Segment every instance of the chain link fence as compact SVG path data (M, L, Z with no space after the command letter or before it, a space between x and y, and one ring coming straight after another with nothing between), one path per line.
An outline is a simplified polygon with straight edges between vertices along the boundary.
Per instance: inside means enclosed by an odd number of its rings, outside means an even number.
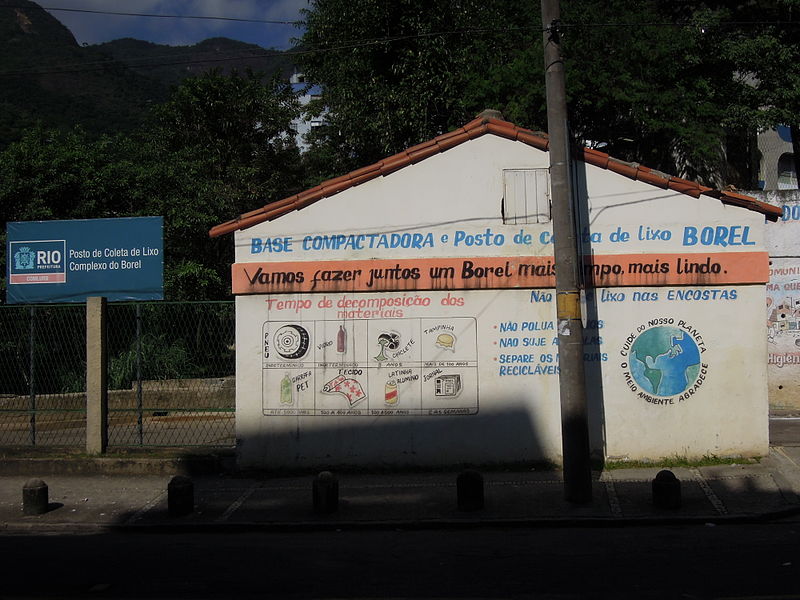
M233 302L159 303L113 303L108 305L108 447L153 446L201 446L230 447L234 445L235 413L235 318ZM22 307L0 305L0 447L31 446L85 447L86 318L84 305Z
M86 437L85 380L86 350L86 320L84 307L74 305L60 306L1 307L0 314L0 446L84 446Z

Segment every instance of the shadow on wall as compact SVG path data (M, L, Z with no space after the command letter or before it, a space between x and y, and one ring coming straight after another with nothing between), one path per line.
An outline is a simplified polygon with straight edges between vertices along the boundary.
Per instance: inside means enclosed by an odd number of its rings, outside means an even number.
M237 452L240 469L311 469L432 467L439 468L472 465L501 465L535 463L560 463L562 426L558 401L558 376L531 381L519 398L509 397L495 402L481 402L480 411L476 415L374 416L263 416L251 413L250 419L237 415ZM598 325L597 299L594 290L587 290L584 343L586 388L588 397L590 445L594 464L602 464L605 456L605 413L601 365L603 329ZM585 163L574 163L573 186L579 212L577 218L580 228L589 224ZM482 360L492 360L484 354Z
M537 418L536 407L519 407L501 411L481 411L474 415L397 417L393 416L318 417L301 424L300 418L286 416L264 417L264 423L275 428L270 432L246 432L246 425L240 424L237 436L237 451L240 469L349 469L454 468L479 465L548 464L547 457L553 455L544 447L553 442L542 442L543 431L558 431L558 422L546 423Z
M606 349L602 344L603 328L598 312L598 294L595 288L584 287L586 300L582 307L584 311L584 354L586 359L584 363L588 411L590 445L593 461L602 464L607 457L605 409L602 373L603 353ZM590 242L579 234L585 228L590 228L588 193L588 185L586 177L586 163L574 160L571 164L572 184L572 193L577 211L577 233L581 252L585 255L591 254Z

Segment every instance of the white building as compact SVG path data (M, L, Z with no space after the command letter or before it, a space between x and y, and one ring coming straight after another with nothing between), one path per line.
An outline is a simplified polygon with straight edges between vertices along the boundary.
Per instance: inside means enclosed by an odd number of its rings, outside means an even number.
M775 129L771 129L758 134L757 139L758 150L761 155L759 173L759 188L766 191L783 190L794 190L798 188L798 182L795 168L792 141L790 127L780 126Z
M211 236L235 233L235 262L232 273L237 312L237 434L240 466L451 465L562 459L558 377L570 375L559 369L554 296L553 238L549 207L548 137L490 116L479 116L464 127L213 228ZM764 238L765 217L776 220L781 210L741 194L714 190L585 148L573 163L573 187L581 206L579 232L586 256L585 359L593 451L614 459L657 459L668 456L761 455L768 451L766 357L763 314L769 265Z
M309 145L306 140L306 136L312 129L321 125L325 120L321 117L309 118L307 114L301 114L301 116L293 120L292 124L296 132L296 143L301 152L308 151ZM321 96L321 89L317 86L310 87L305 80L303 74L295 72L290 79L290 83L294 91L301 94L298 98L301 106L304 110L312 100L318 100Z

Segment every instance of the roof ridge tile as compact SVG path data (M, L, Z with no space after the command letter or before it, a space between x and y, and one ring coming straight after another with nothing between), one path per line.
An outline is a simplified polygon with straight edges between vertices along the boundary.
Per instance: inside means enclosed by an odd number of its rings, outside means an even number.
M426 146L413 151L409 150L407 152L412 163L417 163L436 154L441 153L441 149L435 141L431 140L432 141L424 146Z
M211 228L208 235L215 237L277 218L293 210L299 210L323 198L328 197L381 176L385 176L488 133L520 142L543 151L549 151L549 135L545 132L526 129L492 115L483 113L464 125L377 162L323 182L309 189L269 204ZM635 163L624 161L592 148L584 147L575 151L576 158L591 165L664 189L668 189L697 198L701 195L708 195L725 203L743 207L760 212L773 221L780 217L780 208L737 192L718 190Z
M640 165L637 170L637 173L635 179L664 189L668 188L668 180L656 172L646 167Z
M443 152L449 149L469 140L470 139L468 134L462 127L458 130L456 130L457 135L447 135L436 138L435 137L437 145L441 150Z
M538 135L534 132L526 130L517 130L516 139L521 142L544 151L548 151L549 147L549 138Z
M474 139L483 135L489 131L487 124L481 123L478 127L474 127L466 130L467 136L468 134L469 139Z

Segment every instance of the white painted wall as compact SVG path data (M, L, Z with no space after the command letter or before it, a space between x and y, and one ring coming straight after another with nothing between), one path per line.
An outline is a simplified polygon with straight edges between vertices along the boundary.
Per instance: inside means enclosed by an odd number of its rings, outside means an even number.
M800 190L752 193L762 200L783 208L783 219L766 225L766 239L770 257L770 281L767 287L767 324L769 400L771 406L777 409L800 409Z
M341 464L437 465L561 459L561 448L554 304L547 289L422 291L401 287L396 291L237 296L237 436L241 466L319 466ZM598 288L586 303L587 367L593 449L611 458L643 459L679 455L759 455L767 452L766 342L763 333L764 284ZM526 145L487 135L406 168L236 234L236 263L273 263L387 259L412 261L439 257L552 256L551 224L503 225L501 215L503 168L547 168L548 155ZM663 257L764 251L764 216L705 197L697 199L636 181L581 163L575 181L590 210L582 218L590 252L599 255L643 254L642 262ZM681 361L697 351L698 363L685 373L663 355L649 376L632 374L631 345L638 340L637 352L649 341L662 341ZM395 332L408 352L379 361L379 334ZM359 247L312 249L315 237L361 235ZM383 247L396 235L417 233L431 244L423 247ZM383 298L399 301L360 318L351 308ZM364 397L335 389L337 377L356 380ZM346 352L335 352L339 325L349 333ZM437 393L435 386L458 380L461 384L456 394ZM680 343L652 332L656 326L672 327ZM292 391L281 400L281 385L287 377ZM704 226L728 233L703 237ZM286 358L294 349L305 344L301 358ZM452 344L438 339L441 332L453 334ZM663 384L662 395L645 389ZM476 239L491 240L493 245L475 245ZM694 392L684 399L681 384ZM291 331L297 324L308 337ZM684 373L690 381L675 383Z

